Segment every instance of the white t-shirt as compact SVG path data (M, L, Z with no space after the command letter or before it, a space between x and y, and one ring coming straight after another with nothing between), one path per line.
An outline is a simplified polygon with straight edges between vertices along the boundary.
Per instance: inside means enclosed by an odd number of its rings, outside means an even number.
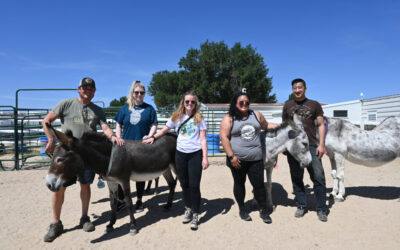
M177 144L177 150L184 153L190 153L195 152L201 149L200 138L200 130L207 130L206 123L204 117L199 124L194 124L194 117L193 117L183 125L180 130L178 135ZM189 118L185 113L181 119L178 123L174 123L170 118L166 124L169 128L175 129L178 133L177 129L185 120Z

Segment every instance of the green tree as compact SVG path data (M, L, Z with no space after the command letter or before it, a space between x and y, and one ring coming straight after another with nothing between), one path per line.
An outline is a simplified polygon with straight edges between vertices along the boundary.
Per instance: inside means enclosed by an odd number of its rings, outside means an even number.
M262 56L256 52L256 50L250 46L242 47L240 43L236 43L232 48L228 48L227 44L223 42L211 42L207 41L200 45L200 49L189 49L185 57L182 57L178 63L180 70L170 72L165 70L155 73L149 85L148 91L154 98L154 102L158 108L166 107L168 108L175 107L178 103L183 93L190 90L194 90L197 94L202 102L209 103L228 103L234 94L245 87L253 102L266 103L276 103L276 94L271 95L272 87L272 83L271 78L267 76L269 70L267 69Z
M127 97L125 96L123 96L119 98L119 100L117 99L113 99L110 103L110 107L119 107L124 105L125 103L126 105Z
M296 99L295 98L294 94L292 92L289 96L287 101L285 102L292 100Z

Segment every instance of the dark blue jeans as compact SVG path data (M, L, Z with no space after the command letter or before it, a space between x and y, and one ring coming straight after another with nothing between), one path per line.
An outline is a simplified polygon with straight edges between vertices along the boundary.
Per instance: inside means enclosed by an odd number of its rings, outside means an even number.
M183 199L186 207L191 208L194 213L199 213L200 211L201 194L200 191L200 184L202 173L202 150L191 153L184 153L177 150L175 156L176 164L176 168L178 176L181 186L183 194Z
M321 161L316 154L316 146L308 146L312 156L312 163L307 168L307 170L313 183L314 194L316 201L316 211L326 211L327 208L326 203L326 185L324 171ZM290 167L290 171L294 194L295 194L297 207L307 208L307 199L303 180L304 174L304 169L300 167L299 163L295 159L295 158L288 153L287 156L288 162Z
M240 210L244 210L245 188L246 175L247 175L253 187L254 193L254 197L258 203L261 209L266 209L266 192L264 184L264 167L263 160L255 161L245 161L241 160L241 166L238 170L232 166L229 160L227 160L227 164L231 171L234 181L234 186L233 190L236 202L237 202Z

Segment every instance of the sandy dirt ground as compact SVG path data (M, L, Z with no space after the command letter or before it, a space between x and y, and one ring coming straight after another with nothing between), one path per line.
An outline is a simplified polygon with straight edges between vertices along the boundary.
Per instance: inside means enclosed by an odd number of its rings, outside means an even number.
M96 227L94 232L87 233L78 228L81 211L78 184L68 188L62 214L64 233L52 243L42 242L51 220L51 193L45 185L46 170L0 171L0 249L193 249L400 249L400 158L379 168L372 168L346 163L345 182L347 194L346 201L339 203L328 200L329 211L328 222L324 223L319 221L316 214L311 182L307 172L305 176L305 182L308 186L308 213L302 218L294 218L296 208L290 178L288 164L282 155L279 160L279 167L273 171L273 199L277 209L271 214L273 224L263 224L256 209L251 212L252 221L247 222L240 220L232 191L233 183L230 171L224 164L224 158L211 158L211 167L203 173L201 185L202 199L202 212L198 231L191 231L189 225L181 223L184 210L181 188L177 186L173 207L168 211L162 210L167 198L168 190L165 180L160 179L161 194L155 195L151 194L144 197L146 211L135 214L140 231L136 236L129 236L129 217L125 211L120 212L113 232L104 234L110 214L110 209L107 188L98 189L96 185L92 185L92 196L89 214ZM329 193L332 187L329 162L326 155L323 160ZM246 207L251 210L251 184L247 181ZM136 195L134 182L132 184L132 197Z

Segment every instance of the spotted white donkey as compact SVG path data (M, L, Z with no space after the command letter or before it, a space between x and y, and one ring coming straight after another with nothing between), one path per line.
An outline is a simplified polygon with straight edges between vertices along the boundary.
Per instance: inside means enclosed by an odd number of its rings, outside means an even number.
M331 194L336 201L344 201L345 192L344 179L345 159L354 163L372 167L380 166L393 160L400 156L400 117L389 117L382 121L380 125L369 131L363 130L348 121L337 118L329 118L325 117L327 128L327 132L325 142L327 153L331 163L332 172L331 172L334 182Z

